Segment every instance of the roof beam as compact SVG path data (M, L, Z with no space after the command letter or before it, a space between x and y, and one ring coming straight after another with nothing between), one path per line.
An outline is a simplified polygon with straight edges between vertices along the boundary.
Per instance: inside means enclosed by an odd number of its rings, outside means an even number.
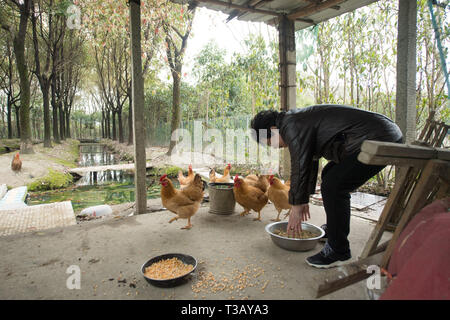
M247 5L239 5L228 2L217 0L195 0L198 2L208 3L226 7L231 8L237 9L241 11L248 12L260 13L261 14L275 16L280 16L280 14L276 12L272 11L253 8Z
M307 2L312 3L316 5L318 5L324 0L304 0ZM331 8L336 10L340 10L340 6L335 5L337 6L332 6Z
M345 0L328 0L323 2L316 4L318 3L313 3L305 7L295 9L290 13L289 13L287 17L292 20L303 17L308 16L315 13L335 6L341 3L347 1Z
M294 20L294 22L297 21L309 24L312 26L312 25L316 25L317 23L311 19L308 19L298 18ZM275 26L278 25L280 19L278 18L273 18L271 19L266 21L267 24Z
M255 8L255 9L260 7L266 3L268 2L272 2L274 0L246 0L248 1L244 4L242 4L251 8ZM238 18L247 13L239 10L237 9L232 11L226 21L227 22L231 21L232 19L236 17Z

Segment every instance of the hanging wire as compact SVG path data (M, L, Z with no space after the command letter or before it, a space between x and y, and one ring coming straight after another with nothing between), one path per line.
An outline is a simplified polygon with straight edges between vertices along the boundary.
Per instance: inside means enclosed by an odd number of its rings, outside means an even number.
M445 80L447 87L447 99L450 99L450 85L448 73L446 63L440 37L440 29L437 24L433 9L433 4L437 4L436 0L428 0L428 5L431 17L431 19L432 23L439 52L441 62Z

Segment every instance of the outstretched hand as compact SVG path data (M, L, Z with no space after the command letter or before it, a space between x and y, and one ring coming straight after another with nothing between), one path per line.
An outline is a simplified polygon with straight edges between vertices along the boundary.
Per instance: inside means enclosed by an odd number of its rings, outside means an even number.
M294 237L299 236L302 230L301 225L302 220L303 221L307 221L310 217L309 206L308 202L307 204L295 205L292 206L290 211L288 224L287 231L288 237Z

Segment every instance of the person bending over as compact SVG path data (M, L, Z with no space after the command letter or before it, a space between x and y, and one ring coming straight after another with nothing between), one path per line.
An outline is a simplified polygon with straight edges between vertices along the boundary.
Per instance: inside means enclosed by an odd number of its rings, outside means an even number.
M321 193L326 214L326 223L323 227L326 232L326 242L321 252L307 258L306 262L312 267L327 268L340 265L351 258L351 252L348 237L350 230L350 193L358 188L386 166L366 165L357 160L363 140L372 140L401 143L403 139L402 133L398 126L389 118L380 114L342 105L315 105L304 108L280 112L269 110L261 111L252 119L251 124L256 142L274 147L289 148L291 165L289 202L292 206L288 224L288 235L295 235L301 231L301 222L310 218L309 207L309 196L315 192L318 170L318 161L322 156L329 161L322 171Z

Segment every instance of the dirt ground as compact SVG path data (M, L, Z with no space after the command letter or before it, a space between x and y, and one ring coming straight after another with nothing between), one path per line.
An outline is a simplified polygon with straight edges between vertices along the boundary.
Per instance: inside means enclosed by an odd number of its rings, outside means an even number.
M118 154L123 161L133 162L134 154L134 145L128 145L125 143L120 143L117 141L106 139L102 139L100 143L105 144L111 149L114 150L114 153ZM146 147L146 159L151 160L159 156L163 155L167 152L168 148L164 147Z
M189 230L179 230L186 224L184 220L167 223L174 215L166 210L161 210L160 198L147 201L151 213L134 216L132 205L126 204L115 207L113 217L81 222L74 226L0 237L0 299L103 299L204 300L212 299L243 300L277 299L290 300L315 299L318 284L333 270L321 270L309 267L304 259L322 249L322 243L310 252L292 252L277 247L263 228L277 215L272 203L262 210L262 221L253 221L254 213L245 217L238 215L242 208L237 204L234 214L226 216L211 214L206 203L192 219L193 228ZM158 288L147 283L140 272L141 265L152 256L170 252L186 253L194 256L198 262L198 269L189 282L176 288ZM13 153L0 156L0 183L6 179L9 186L23 185L49 169L63 170L64 166L50 160L64 153L64 146L57 146L48 153L44 150L33 155L23 155L24 171L16 176L9 168ZM353 256L352 260L356 260L373 228L373 222L352 216L350 239ZM363 281L320 299L367 299L365 282ZM310 205L311 218L309 222L319 226L325 222L325 214L321 206ZM74 266L81 270L81 288L71 290L67 284ZM167 160L162 149L153 154L147 153L147 157L154 157L163 163Z
M22 170L18 173L13 172L11 169L11 162L16 152L11 152L6 154L0 155L0 184L5 184L10 187L16 187L26 185L35 179L40 178L48 174L49 169L53 169L57 171L63 171L67 169L71 163L73 166L76 160L71 148L75 142L74 140L68 140L63 142L60 144L53 144L53 148L44 148L42 144L34 145L35 154L21 154L20 157L22 161Z
M9 236L0 237L0 299L114 299L189 300L259 300L263 299L284 300L315 299L317 287L332 270L323 270L309 267L304 259L322 249L320 242L314 250L307 252L292 252L277 247L263 228L277 214L272 204L262 210L262 221L253 221L254 213L243 218L239 214L241 208L237 205L234 215L222 216L209 213L207 206L202 207L192 219L193 228L189 231L180 229L187 222L183 220L167 223L174 215L168 211L159 211L141 215L96 220L72 226ZM147 283L139 270L143 263L154 256L169 252L190 254L198 260L198 269L189 282L174 288L159 288ZM352 216L350 238L353 260L360 254L374 225L369 221ZM320 299L367 299L365 280L326 296ZM311 218L309 222L319 226L325 222L325 215L322 207L311 205ZM81 277L79 289L70 289L67 284L74 269L79 268ZM153 199L148 205L158 205L159 199Z

